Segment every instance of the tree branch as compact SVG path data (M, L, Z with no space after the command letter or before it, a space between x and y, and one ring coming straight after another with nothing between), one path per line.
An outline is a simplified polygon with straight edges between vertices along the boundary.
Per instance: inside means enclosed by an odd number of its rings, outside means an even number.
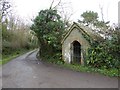
M50 6L50 9L52 9L52 6L54 2L54 0L53 0Z
M58 6L60 5L61 1L62 0L59 0L58 4L52 8L54 9Z

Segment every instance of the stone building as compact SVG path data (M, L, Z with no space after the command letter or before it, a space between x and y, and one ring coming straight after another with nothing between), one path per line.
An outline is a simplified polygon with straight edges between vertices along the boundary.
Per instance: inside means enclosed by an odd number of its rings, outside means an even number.
M84 59L86 54L87 56L87 49L91 46L90 43L93 39L95 41L99 40L99 38L97 34L93 33L91 29L87 27L80 25L74 22L70 27L68 30L68 31L65 35L62 41L62 59L67 63L75 63L84 64Z

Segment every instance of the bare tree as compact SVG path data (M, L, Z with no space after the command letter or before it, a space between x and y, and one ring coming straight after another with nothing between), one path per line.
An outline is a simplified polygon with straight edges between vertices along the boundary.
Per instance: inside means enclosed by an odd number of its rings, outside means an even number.
M101 11L102 20L104 23L104 18L103 9L103 5L102 7L99 3L100 12Z
M7 0L0 0L0 6L1 18L1 22L5 16L6 17L11 10L11 3Z
M54 6L53 5L55 1L53 0L50 6L50 9L54 9L58 6L60 5L61 1L62 0L58 0L60 1Z
M58 10L58 11L62 17L63 20L67 27L68 26L69 26L71 16L73 15L73 10L71 6L71 2L65 2L65 0L64 1L63 3L62 0L59 0L57 4L56 5L52 5L55 3L55 0L53 0L50 6L50 9L54 9Z

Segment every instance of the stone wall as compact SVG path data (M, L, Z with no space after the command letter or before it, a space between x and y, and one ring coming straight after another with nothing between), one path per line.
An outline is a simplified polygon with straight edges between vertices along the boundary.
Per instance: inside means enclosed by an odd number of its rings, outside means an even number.
M84 55L83 53L87 53L86 52L88 48L89 46L90 48L90 46L89 42L85 39L80 31L81 30L79 30L76 28L74 28L64 41L62 45L62 57L65 62L70 63L71 61L71 46L72 42L76 40L77 41L81 44L81 56L82 54L81 60L81 64L84 64L84 57L83 59Z

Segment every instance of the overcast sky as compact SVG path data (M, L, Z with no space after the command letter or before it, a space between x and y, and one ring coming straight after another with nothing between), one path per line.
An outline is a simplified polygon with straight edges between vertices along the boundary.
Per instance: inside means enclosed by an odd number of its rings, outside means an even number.
M76 21L79 19L80 19L80 15L87 10L91 10L97 12L101 20L101 13L100 6L103 7L103 12L105 21L110 21L112 23L117 23L118 21L118 3L120 0L62 0L62 2L66 2L67 4L63 5L68 8L65 10L69 15L69 13L73 13L72 18L71 16L71 20ZM15 8L14 7L14 12L19 16L25 20L30 21L30 19L31 19L37 15L40 10L49 8L52 1L53 0L12 0ZM54 6L58 1L60 0L55 0Z

